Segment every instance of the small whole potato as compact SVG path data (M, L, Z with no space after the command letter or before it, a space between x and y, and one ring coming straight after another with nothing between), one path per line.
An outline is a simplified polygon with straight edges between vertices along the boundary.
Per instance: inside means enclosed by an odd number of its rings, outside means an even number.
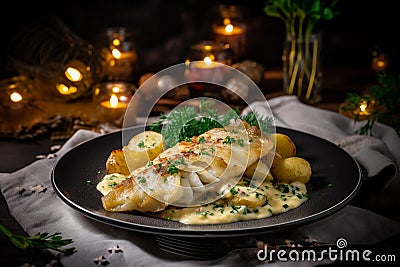
M265 179L268 181L270 181L274 179L270 173L270 170L265 162L261 160L258 160L249 166L245 171L244 175L249 178L252 178L263 181Z
M312 172L310 163L306 160L302 158L298 157L291 157L285 158L280 160L272 170L272 174L275 179L281 182L288 183L298 181L303 183L307 183L310 179Z
M292 157L296 155L296 147L294 141L287 135L280 133L274 133L270 135L271 140L272 139L276 146L276 152L280 154L283 158L287 158Z

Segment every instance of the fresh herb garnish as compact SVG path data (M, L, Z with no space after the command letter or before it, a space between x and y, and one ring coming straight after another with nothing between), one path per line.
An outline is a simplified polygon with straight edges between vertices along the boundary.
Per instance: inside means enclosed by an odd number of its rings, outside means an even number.
M229 110L224 114L220 114L216 109L212 108L211 103L205 100L202 100L199 106L199 111L197 111L195 107L189 106L183 106L171 111L168 115L162 114L159 116L159 120L149 125L150 130L161 133L164 137L167 148L171 147L181 141L189 140L192 136L198 136L203 133L214 128L217 128L226 126L236 119L240 119L248 123L252 126L259 126L264 135L270 133L273 125L273 118L268 116L263 116L253 112L249 113L246 115L239 115L239 110ZM200 137L199 144L203 141Z
M145 146L145 145L144 141L142 141L138 143L138 147L140 148L144 148Z
M57 251L62 253L66 256L71 255L77 251L75 247L64 249L62 247L73 243L72 239L62 239L61 233L57 233L51 234L45 232L43 233L38 233L32 236L24 236L11 233L8 229L1 225L0 226L0 230L15 246L24 250L28 248L49 249Z

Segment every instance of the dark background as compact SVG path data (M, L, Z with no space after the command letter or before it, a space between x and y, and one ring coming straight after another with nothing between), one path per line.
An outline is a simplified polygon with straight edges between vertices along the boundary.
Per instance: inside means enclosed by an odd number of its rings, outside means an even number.
M13 1L8 3L9 9L2 8L3 14L0 18L1 45L0 50L0 78L9 76L16 70L8 67L10 57L18 58L25 52L32 51L32 44L22 38L21 32L28 31L38 22L47 20L51 16L59 17L72 32L90 43L95 43L101 32L106 27L119 26L130 27L135 31L141 68L141 72L157 71L164 67L183 62L189 46L198 41L212 38L211 25L216 15L217 4L235 4L241 7L247 28L247 41L246 50L241 59L252 59L264 65L266 69L280 68L284 33L283 21L266 16L263 10L265 1L246 1L188 0L184 1L172 0L142 0L92 1L62 0L60 1ZM398 10L395 6L396 1L387 0L373 1L344 0L338 6L342 13L330 21L323 21L321 25L323 37L323 67L330 68L351 67L369 70L371 65L372 53L376 51L385 53L388 60L388 71L399 71L399 54L400 46L397 45L399 18Z

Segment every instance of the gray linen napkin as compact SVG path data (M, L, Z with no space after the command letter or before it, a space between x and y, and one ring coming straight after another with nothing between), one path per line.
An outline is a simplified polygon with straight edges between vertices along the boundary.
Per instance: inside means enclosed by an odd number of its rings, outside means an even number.
M104 255L110 266L154 266L158 265L169 266L254 266L262 264L257 259L255 254L234 253L223 259L215 261L178 260L163 256L145 234L112 227L87 218L71 208L61 201L52 188L50 179L51 171L58 159L66 152L80 143L99 135L85 130L80 130L65 143L61 150L56 153L57 156L39 160L24 168L13 173L7 173L0 174L0 189L6 200L11 213L27 233L32 235L38 232L61 232L64 238L72 238L75 242L71 245L77 248L77 253L67 257L61 257L61 263L65 266L96 266L94 259ZM339 238L346 238L348 242L361 243L376 243L400 233L400 227L399 223L369 211L351 206L347 206L338 212L326 218L308 225L300 227L279 238L300 239L307 235L322 242L335 242ZM267 264L269 266L291 266L292 262ZM108 249L117 246L123 251L110 253ZM314 262L300 263L304 266L311 266L318 265ZM46 190L33 190L38 185L44 186ZM23 187L27 190L21 194L19 189ZM277 99L284 103L285 99Z
M298 130L318 136L328 140L340 146L352 155L367 171L367 180L375 177L384 172L388 178L381 182L383 188L390 190L400 190L400 178L399 174L400 158L400 138L394 129L386 125L379 123L375 123L373 130L373 136L357 135L356 132L365 122L355 122L350 118L346 117L335 112L321 109L301 103L296 96L283 96L271 99L267 102L263 101L256 101L243 111L245 115L252 110L264 115L272 115L275 121L275 125Z

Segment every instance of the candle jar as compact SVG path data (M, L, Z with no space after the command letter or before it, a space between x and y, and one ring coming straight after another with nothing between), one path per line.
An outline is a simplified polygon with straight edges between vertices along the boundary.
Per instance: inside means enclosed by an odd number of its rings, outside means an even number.
M134 37L132 30L125 27L109 27L111 28L106 28L100 37L96 47L99 54L99 60L97 68L97 73L99 77L100 81L119 81L134 82L138 77L138 59Z
M199 97L203 96L221 99L223 94L221 94L222 88L218 85L224 82L226 69L220 64L231 65L231 52L230 47L228 44L212 41L203 41L191 46L190 52L186 62L186 78L189 82L190 97Z
M246 26L243 21L243 17L241 9L235 5L218 5L218 14L214 20L212 24L212 28L214 35L216 41L219 42L229 44L231 48L232 54L232 60L235 62L239 61L243 56L245 50L246 42Z
M102 123L108 122L120 127L122 126L125 112L137 87L133 84L125 82L117 82L111 81L109 82L104 82L99 84L94 87L93 102L96 108L95 121Z
M16 76L0 81L0 133L7 135L13 136L24 128L28 128L39 121L41 120L42 111L34 105L32 79L22 75L20 76Z
M40 71L35 71L32 75L34 78L33 84L34 82L35 93L40 94L40 100L51 102L55 101L60 102L64 102L75 101L76 99L90 96L92 88L95 82L93 48L91 44L82 43L62 60L54 60L54 62L47 62L40 66Z

